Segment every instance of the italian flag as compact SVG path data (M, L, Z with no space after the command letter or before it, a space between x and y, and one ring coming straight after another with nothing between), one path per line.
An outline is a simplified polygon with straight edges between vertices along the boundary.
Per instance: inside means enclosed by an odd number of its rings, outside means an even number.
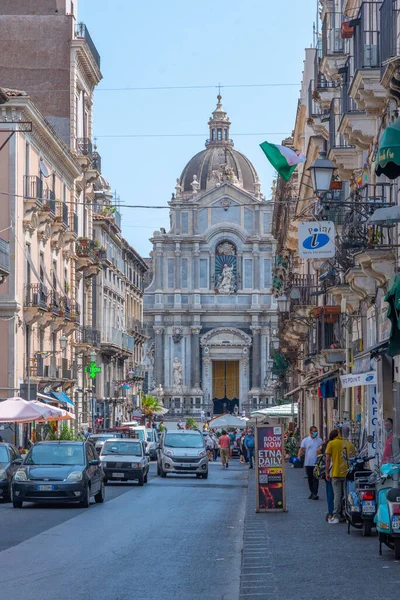
M277 171L280 176L286 181L288 181L299 163L303 163L307 160L305 156L297 153L291 149L285 146L272 144L264 141L260 146L263 151L272 165Z

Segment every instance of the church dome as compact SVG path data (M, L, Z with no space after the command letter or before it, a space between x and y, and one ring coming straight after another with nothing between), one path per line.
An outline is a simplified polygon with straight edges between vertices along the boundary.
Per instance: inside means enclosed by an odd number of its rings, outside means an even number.
M210 136L206 143L206 149L195 155L186 165L179 180L179 184L182 192L204 191L215 187L221 183L227 181L259 197L260 191L260 185L257 173L251 162L242 154L233 148L234 144L229 135L230 121L221 104L221 96L219 95L216 109L213 113L208 124L210 129ZM199 184L192 185L194 181Z

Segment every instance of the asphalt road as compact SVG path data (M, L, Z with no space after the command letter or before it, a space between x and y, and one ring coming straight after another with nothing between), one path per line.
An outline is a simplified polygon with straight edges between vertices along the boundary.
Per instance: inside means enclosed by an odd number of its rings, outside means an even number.
M10 504L0 505L0 591L3 598L19 597L25 600L78 600L92 598L99 600L126 600L133 597L143 600L194 600L208 598L215 600L238 600L239 593L242 540L247 488L247 469L236 461L231 462L229 470L222 470L220 464L211 464L208 480L173 476L163 479L156 476L154 463L148 484L141 488L134 484L114 484L106 487L107 501L101 505L92 504L89 508L25 505L23 509L13 509Z

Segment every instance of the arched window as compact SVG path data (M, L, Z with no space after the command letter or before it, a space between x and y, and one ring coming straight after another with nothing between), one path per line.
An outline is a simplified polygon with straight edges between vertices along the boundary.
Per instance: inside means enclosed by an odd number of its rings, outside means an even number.
M224 132L224 140L225 140L229 139L227 137L227 130L225 127Z
M217 131L217 140L220 141L222 140L222 129L218 128Z
M212 129L212 140L215 140L215 129Z
M223 241L217 245L215 253L215 292L222 294L234 294L237 290L237 250L235 245L228 241Z

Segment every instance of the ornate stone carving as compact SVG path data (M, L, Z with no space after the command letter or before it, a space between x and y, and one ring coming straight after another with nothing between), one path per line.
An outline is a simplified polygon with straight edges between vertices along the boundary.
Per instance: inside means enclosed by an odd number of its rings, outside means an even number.
M36 212L31 212L28 216L28 214L24 217L23 224L24 230L29 232L30 235L34 234L33 233L36 229L38 225L38 220Z
M261 326L259 325L254 325L250 326L250 328L251 332L252 330L253 335L262 333L261 332Z
M206 333L201 336L201 347L210 346L222 347L227 345L223 342L230 336L230 345L235 346L246 346L250 347L252 344L252 340L250 336L244 332L236 328L222 327L218 327ZM226 337L225 339L218 339Z
M154 326L153 328L155 332L156 335L161 335L164 331L164 326Z
M191 326L191 330L192 334L196 335L200 334L201 330L201 326Z
M181 340L183 336L183 328L181 327L173 327L173 340L175 344L178 344Z
M242 362L243 367L243 371L244 375L247 375L247 369L249 361L249 359L247 358L243 358L241 362Z
M217 248L216 249L217 254L225 255L226 256L235 255L236 253L236 249L234 245L229 242L224 242L220 244L219 244Z
M38 231L38 238L41 242L42 240L43 245L46 245L47 241L51 238L51 228L50 224L47 222L45 223L40 223Z
M172 367L173 375L173 379L174 389L179 390L181 390L183 386L183 368L182 363L177 359L179 358L175 357Z
M233 294L235 291L235 276L233 271L234 267L233 266L228 266L228 264L224 264L222 271L217 280L217 285L216 287L219 293L226 294Z
M200 184L197 178L197 175L193 175L193 180L190 185L191 185L193 192L193 194L197 194L200 188Z
M209 366L211 361L210 358L206 357L204 357L203 360L203 362L205 366L205 375L208 375L209 373Z

